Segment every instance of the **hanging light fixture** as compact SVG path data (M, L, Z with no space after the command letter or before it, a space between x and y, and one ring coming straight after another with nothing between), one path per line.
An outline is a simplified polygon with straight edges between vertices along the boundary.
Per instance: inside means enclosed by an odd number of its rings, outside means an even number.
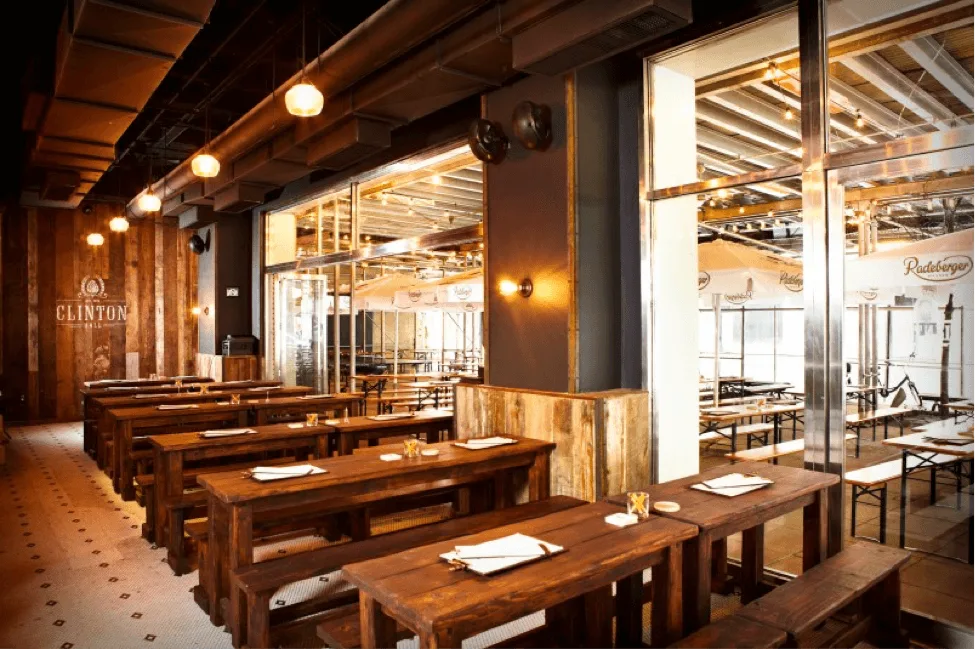
M306 60L305 41L305 7L303 1L302 6L302 48L301 77L300 81L289 89L285 95L286 108L290 114L300 117L311 117L320 114L324 105L324 96L313 84L307 82L305 75Z
M863 129L865 125L865 122L859 109L856 112L856 117L855 124L857 129Z
M110 220L109 226L112 231L118 233L123 233L128 230L130 225L127 219L123 216L116 216Z
M794 112L791 107L786 107L785 111L784 112L784 119L788 121L794 120L795 116Z
M151 186L147 186L145 193L139 198L138 203L140 209L145 212L158 212L161 208L161 201L159 197L154 194Z
M214 156L209 153L209 123L208 119L209 107L208 104L205 110L205 141L202 153L198 153L193 159L191 163L191 168L194 175L203 178L212 178L218 176L220 169L220 163Z
M101 246L104 242L104 237L101 233L94 232L87 235L86 240L87 244L94 247Z

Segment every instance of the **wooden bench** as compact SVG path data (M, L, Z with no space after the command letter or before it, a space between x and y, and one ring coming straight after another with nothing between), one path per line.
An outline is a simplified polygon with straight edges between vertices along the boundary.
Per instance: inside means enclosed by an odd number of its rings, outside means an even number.
M688 649L711 649L716 647L727 649L774 649L784 646L788 637L786 632L736 615L732 615L707 625L670 646Z
M903 469L902 460L896 459L846 472L844 477L846 482L851 485L851 536L856 537L857 507L859 500L865 496L873 497L879 505L880 512L878 541L884 544L886 540L886 529L888 482L901 477ZM944 466L959 462L960 458L956 456L938 454L924 461L926 465L933 464L930 477L930 501L932 505L936 502L937 479L936 473L939 466ZM955 480L959 509L961 494L961 472L955 472ZM908 456L908 469L913 468L921 464L921 458Z
M749 450L752 446L752 442L754 438L760 439L763 445L768 445L768 435L774 431L774 425L771 423L752 423L737 426L737 433L739 436L744 435L746 439L746 445ZM731 429L727 427L700 433L699 438L699 442L712 444L722 441L731 441Z
M743 461L772 461L777 464L778 458L794 454L801 453L804 451L804 439L797 439L784 442L731 453L726 453L725 456L734 462ZM845 441L851 441L857 437L851 433L845 433Z
M582 500L564 496L556 496L551 498L516 506L375 536L362 541L341 544L250 565L231 573L231 592L240 591L246 599L247 621L247 647L270 647L271 622L270 602L275 592L282 587L292 583L333 572L349 564L390 555L412 548L484 531L504 525L539 517L585 504Z
M361 647L360 620L359 603L355 603L335 608L322 616L317 628L318 637L331 649L357 649ZM400 624L396 624L396 641L411 638L416 634Z
M900 628L900 570L912 556L907 551L876 544L855 542L836 555L762 597L741 608L735 615L787 633L789 646L854 646L860 640L867 639L878 646L908 646ZM851 619L835 626L825 624L842 611L850 613Z
M884 439L888 438L889 419L894 419L899 423L901 437L904 433L904 416L912 412L912 408L896 407L884 407L875 409L848 413L845 420L847 429L855 433L856 437L855 457L859 458L860 450L860 432L863 427L873 426L873 439L876 440L876 423L883 422Z

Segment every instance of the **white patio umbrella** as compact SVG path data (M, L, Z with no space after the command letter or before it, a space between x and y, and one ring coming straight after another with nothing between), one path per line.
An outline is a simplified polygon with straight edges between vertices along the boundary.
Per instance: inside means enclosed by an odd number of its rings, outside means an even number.
M484 291L483 284L483 271L479 269L472 269L420 284L397 291L395 301L396 308L416 310L466 312L483 310Z
M394 331L394 346L393 373L398 375L399 331L399 315L400 311L415 312L420 310L409 305L405 305L401 308L396 305L396 294L402 290L409 290L424 285L425 281L408 274L392 274L364 281L357 285L355 303L357 309L365 311L390 312L395 312Z
M721 336L720 317L723 304L742 306L747 304L801 302L803 285L802 265L796 261L746 245L718 239L698 246L699 266L699 297L705 298L709 297L715 316L714 363L714 405L719 404L720 388L720 350Z

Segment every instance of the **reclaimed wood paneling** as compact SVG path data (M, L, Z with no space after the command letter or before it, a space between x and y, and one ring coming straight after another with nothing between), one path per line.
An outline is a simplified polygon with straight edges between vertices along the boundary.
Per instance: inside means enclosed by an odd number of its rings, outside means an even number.
M0 389L7 398L9 420L68 420L81 418L78 390L84 381L105 378L130 378L159 374L194 373L197 342L196 319L189 311L196 302L196 259L184 253L190 233L178 230L175 223L165 219L133 221L125 234L110 232L107 222L119 213L117 206L93 205L90 213L40 208L26 208L7 212L3 221L3 347L6 361L0 374ZM99 277L104 283L105 303L125 302L126 316L124 324L103 323L99 326L71 326L58 319L58 306L79 298L84 277ZM90 232L100 232L106 240L100 247L87 246L86 237ZM20 290L10 290L10 281L22 282Z
M457 385L455 404L456 429L459 437L483 437L499 434L519 435L556 442L551 461L551 493L591 500L649 483L649 397L645 392L629 390L573 394L511 389L492 386Z

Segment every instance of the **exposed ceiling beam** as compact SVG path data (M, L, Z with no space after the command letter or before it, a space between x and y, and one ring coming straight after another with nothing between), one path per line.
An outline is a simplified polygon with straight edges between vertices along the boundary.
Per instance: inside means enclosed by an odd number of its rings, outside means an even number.
M926 133L928 129L923 126L912 126L896 113L855 88L835 78L830 78L830 100L842 106L855 114L858 110L865 121L892 135L916 136Z
M943 32L947 30L973 24L972 4L967 0L955 0L935 3L893 19L865 25L831 37L829 45L829 57L831 61L874 51L920 37ZM762 60L697 81L697 97L702 97L739 87L753 85L763 80L768 61ZM799 65L798 49L793 49L769 56L781 71L798 71Z
M886 94L924 119L931 121L938 130L946 131L955 127L955 114L878 54L871 53L844 59L842 64L878 88Z
M966 174L923 181L903 182L861 189L848 189L845 193L845 203L853 203L872 200L888 200L906 196L925 197L950 192L967 191L971 192L975 178L972 174ZM714 208L704 207L703 212L699 212L699 221L715 221L730 220L767 215L769 211L778 212L793 212L802 210L802 199L789 199L770 203L744 205L744 212L739 208Z
M900 48L910 56L970 110L975 110L975 100L972 95L975 91L975 83L973 83L973 76L936 41L930 35L900 44Z
M842 107L849 112L832 112L830 116L830 127L843 135L859 141L865 144L875 144L879 141L875 134L866 134L863 129L857 127L855 116L857 112L857 107ZM782 86L787 84L775 85L760 83L753 87L782 103L787 104L796 110L801 109L801 102L797 94L798 90L798 84L789 84L790 90ZM861 116L866 118L861 111ZM789 82L793 81L790 77Z
M699 125L697 129L697 138L698 144L764 168L773 168L790 164L794 161L791 158L781 153L772 151L752 143L742 138L724 134L704 125Z
M761 126L724 108L698 101L696 109L696 118L702 120L739 134L760 144L789 154L798 158L800 154L798 137L794 138Z
M785 105L776 106L753 96L742 90L738 89L712 96L705 100L719 105L733 111L796 140L800 139L798 119L787 120L784 116ZM795 116L794 107L789 106Z
M699 150L697 157L702 163L711 168L721 172L726 175L733 175L749 173L751 170L739 165L724 160ZM788 196L797 194L797 191L784 185L773 182L768 183L759 183L748 187L777 198L781 198Z

